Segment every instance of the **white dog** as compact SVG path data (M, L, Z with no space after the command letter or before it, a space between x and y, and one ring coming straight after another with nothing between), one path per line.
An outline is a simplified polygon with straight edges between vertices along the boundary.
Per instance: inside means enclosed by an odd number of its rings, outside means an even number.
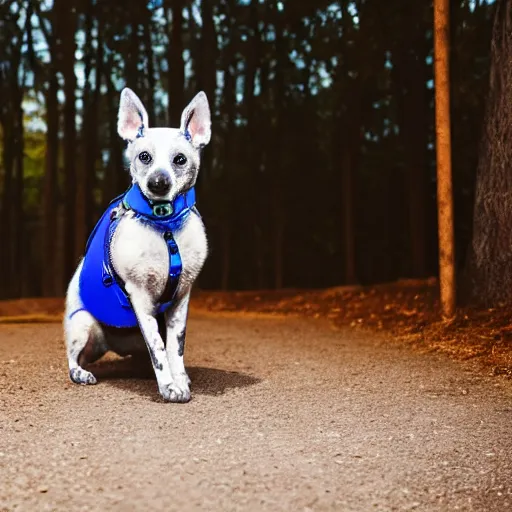
M126 87L121 94L118 122L118 134L128 142L127 153L130 161L131 187L121 196L112 201L90 236L85 253L68 287L64 327L70 378L77 384L96 384L94 374L82 368L111 350L122 356L148 350L162 398L172 402L187 402L190 398L190 380L185 370L183 357L189 301L192 286L203 266L208 252L204 225L196 208L194 188L200 164L200 152L211 138L211 121L207 96L199 92L182 113L180 128L149 128L146 110L134 92Z

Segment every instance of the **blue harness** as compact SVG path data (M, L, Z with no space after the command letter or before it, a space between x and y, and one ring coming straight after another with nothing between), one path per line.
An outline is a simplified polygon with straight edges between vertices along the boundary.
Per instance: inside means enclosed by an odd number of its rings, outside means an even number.
M182 263L178 247L172 234L179 229L191 211L195 211L195 192L194 188L179 196L172 202L163 202L151 201L146 198L138 185L134 184L123 194L117 197L111 202L93 230L87 242L79 284L79 292L83 307L71 312L69 319L80 310L86 310L101 323L110 326L120 328L134 327L139 325L122 281L113 268L110 251L112 238L120 220L127 211L132 211L134 217L161 234L167 245L169 256L169 275L166 288L157 306L157 314L165 312L173 303L182 269Z

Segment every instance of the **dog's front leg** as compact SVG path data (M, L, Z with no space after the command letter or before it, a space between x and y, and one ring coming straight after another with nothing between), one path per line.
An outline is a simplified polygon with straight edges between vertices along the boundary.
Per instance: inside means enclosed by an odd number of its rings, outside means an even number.
M188 401L190 398L190 380L186 372L184 364L184 354L186 331L188 311L190 296L190 289L183 297L179 299L175 307L166 312L166 348L172 376L175 383L180 389L183 397L183 401Z
M185 400L181 389L174 381L166 354L165 346L159 333L157 321L153 314L153 308L151 300L143 290L128 283L124 286L130 298L131 303L139 324L142 334L147 346L157 381L160 394L165 400L173 402L179 402L188 401L189 395Z

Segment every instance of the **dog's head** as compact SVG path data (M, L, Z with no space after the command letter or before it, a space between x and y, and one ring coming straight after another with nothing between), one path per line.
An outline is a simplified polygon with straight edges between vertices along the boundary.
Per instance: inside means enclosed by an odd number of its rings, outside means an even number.
M138 183L144 195L150 200L167 200L171 201L194 185L196 181L200 163L200 151L211 139L211 117L207 98L204 92L199 92L182 112L180 128L149 128L147 113L141 101L131 89L125 87L121 94L118 121L118 133L124 140L128 141L127 156L130 162L130 173L134 183Z

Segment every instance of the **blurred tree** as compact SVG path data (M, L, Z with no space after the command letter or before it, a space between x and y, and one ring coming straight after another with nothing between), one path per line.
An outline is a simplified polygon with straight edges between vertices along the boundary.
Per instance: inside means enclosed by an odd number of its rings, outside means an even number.
M214 134L218 128L216 116L216 96L217 74L217 66L219 50L216 25L214 15L214 0L201 0L200 8L201 10L201 35L194 63L197 91L202 90L206 93L212 114L212 130ZM198 188L211 171L213 164L213 152L212 145L204 149L202 157L202 169L198 181Z
M59 114L58 93L59 89L56 60L56 37L49 31L55 29L49 18L55 12L43 12L39 4L35 2L35 9L43 39L48 49L48 61L46 65L39 64L34 72L44 96L46 107L45 111L46 133L44 173L42 208L43 216L42 262L41 266L42 282L42 292L44 296L56 296L61 287L57 285L57 262L56 258L58 225L57 218L59 192L58 183L59 137ZM48 29L47 22L52 28Z
M427 209L429 177L428 152L429 112L431 99L427 94L427 83L432 73L429 69L428 58L432 56L432 28L431 2L424 0L401 0L396 3L396 17L400 22L401 30L394 38L392 50L393 73L398 115L398 124L405 166L404 174L405 178L407 197L410 266L408 272L415 277L425 277L427 273L427 254L426 250L427 240Z
M101 87L103 70L103 46L101 42L101 17L96 11L96 4L91 0L84 0L84 6L85 12L83 29L85 41L83 53L84 86L82 90L83 118L81 133L81 149L82 157L77 169L77 181L75 207L75 248L74 253L75 261L79 260L83 252L87 238L94 225L94 188L96 184L95 176L96 172L96 163L98 156L98 130L97 132L99 99ZM96 27L97 34L96 41L94 41L93 32Z
M144 50L143 54L144 68L142 87L142 91L144 91L145 104L151 124L154 124L156 120L155 97L155 93L157 88L156 75L154 61L153 40L152 35L155 31L155 25L153 21L151 8L147 5L142 11L142 38Z
M24 190L24 137L23 108L22 104L26 79L26 68L23 64L22 42L28 23L23 24L21 7L14 2L5 2L0 8L1 29L0 58L0 95L2 99L0 106L0 124L2 129L3 143L2 165L4 175L2 201L0 212L2 220L0 236L9 242L0 253L2 273L0 292L6 297L20 297L22 287L21 272L24 224L23 194Z
M66 0L55 0L53 21L55 29L54 33L56 57L59 69L64 77L64 90L65 101L63 111L64 144L63 149L64 163L64 200L63 277L65 286L74 272L77 262L77 258L75 240L77 240L77 229L83 230L82 226L78 227L77 222L75 205L78 194L84 194L84 190L77 189L77 164L76 153L77 149L76 104L76 97L77 83L75 63L76 42L75 35L77 28L77 10L74 2Z
M168 70L167 73L167 90L169 95L168 112L169 126L179 127L180 123L181 113L185 105L185 65L183 55L183 41L182 30L184 22L183 16L184 0L167 0L163 3L166 7L166 14L169 30L169 39L167 51Z
M10 271L0 276L2 295L61 292L76 264L90 230L106 203L130 184L116 125L120 91L125 85L133 88L146 104L152 125L177 124L184 105L201 89L206 91L212 111L212 142L203 151L197 201L207 224L211 253L200 283L203 287L256 288L295 286L326 286L354 282L366 283L437 273L432 68L432 8L426 0L365 0L269 1L247 0L152 0L127 6L120 0L72 0L64 1L7 0L0 3L0 85L3 100L0 109L0 209L3 213L0 226L1 264ZM472 196L477 158L477 142L489 65L488 50L494 3L459 0L452 4L453 52L452 105L457 249L461 263L471 231ZM41 132L45 137L45 158L34 157ZM38 179L44 169L44 181L39 194ZM33 202L41 200L40 209L34 213Z

